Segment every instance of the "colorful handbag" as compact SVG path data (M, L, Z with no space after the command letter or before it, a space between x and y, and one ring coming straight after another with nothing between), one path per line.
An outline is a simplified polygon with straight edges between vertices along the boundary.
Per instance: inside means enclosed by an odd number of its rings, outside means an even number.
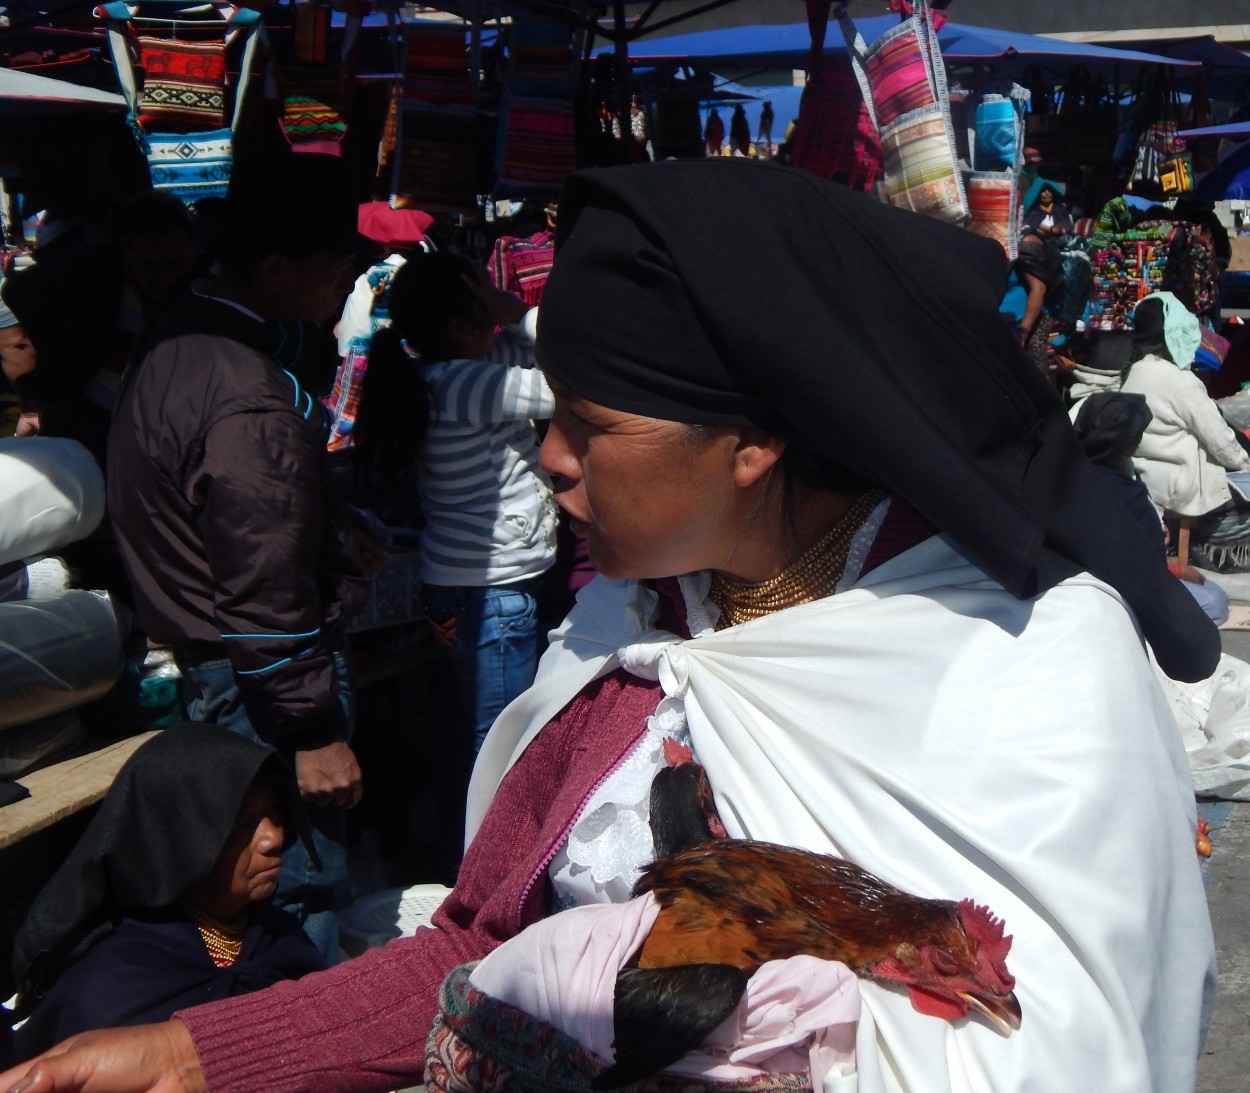
M886 202L953 223L962 223L968 219L968 205L957 156L944 65L938 48L934 20L927 0L916 0L910 16L866 47L843 5L837 11L853 66L880 136Z

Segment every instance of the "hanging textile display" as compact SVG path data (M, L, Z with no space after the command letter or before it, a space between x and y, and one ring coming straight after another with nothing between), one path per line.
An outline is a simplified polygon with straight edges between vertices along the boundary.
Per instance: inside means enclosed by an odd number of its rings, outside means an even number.
M877 39L871 46L866 46L846 11L846 3L839 3L837 14L864 98L880 135L885 196L888 203L953 223L962 223L969 215L962 177L959 170L944 67L938 47L933 15L926 0L916 0L911 15Z
M1071 72L1063 88L1058 114L1066 159L1072 164L1089 165L1101 163L1113 154L1117 135L1116 107L1105 78L1093 74L1085 67L1079 67Z
M190 132L221 127L224 123L226 63L224 42L198 42L140 36L141 64L144 72L138 110L139 123L147 130L155 132Z
M798 124L793 139L791 162L821 177L837 181L862 192L869 192L881 177L881 151L876 128L851 64L835 54L825 56L823 48L830 7L828 0L808 3L808 16L811 45L808 79L801 96Z
M557 196L566 176L577 167L573 96L577 59L573 47L573 32L568 24L531 17L517 17L512 25L505 95L501 104L501 139L496 165L495 196Z
M329 34L330 8L306 4L296 7L292 35L293 58L279 69L275 63L275 77L280 89L279 124L293 151L337 155L347 131L348 93L353 83L357 39L363 11L355 6L347 10L339 57L332 61L329 57Z
M474 208L482 188L478 167L480 121L476 107L475 71L471 65L463 26L458 23L413 22L405 25L403 35L403 69L395 111L395 149L392 155L391 207L433 210L466 211Z
M495 287L516 295L531 307L538 305L554 259L554 233L546 229L526 237L503 236L496 241L488 267L491 280Z
M214 7L219 18L203 21L204 25L223 28L222 41L194 42L134 35L135 8L119 0L96 8L94 14L105 21L110 52L122 94L126 101L137 138L147 159L153 186L188 202L225 195L232 163L232 138L242 110L256 47L264 29L260 12L227 4ZM241 40L239 76L227 125L226 120L230 89L226 79L228 51ZM141 82L134 63L137 55L147 69Z
M232 159L231 149L232 133L229 128L195 134L151 134L146 137L148 162L153 188L167 191L188 203L207 197L224 197L230 174Z
M975 170L968 175L965 183L969 214L967 228L976 234L995 239L1002 245L1009 260L1014 261L1018 255L1020 219L1019 206L1019 174L1024 158L1024 118L1030 95L1026 88L1013 84L1009 95L993 93L985 94L975 108L975 125L972 141L972 156Z
M1137 109L1133 117L1138 136L1126 188L1128 192L1154 200L1178 196L1191 191L1194 185L1192 160L1185 141L1178 133L1181 106L1173 79L1170 75L1154 74L1136 91Z

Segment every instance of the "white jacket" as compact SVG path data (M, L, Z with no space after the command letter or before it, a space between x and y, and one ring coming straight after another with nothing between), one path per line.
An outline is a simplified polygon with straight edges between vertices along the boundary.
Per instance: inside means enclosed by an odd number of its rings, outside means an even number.
M1237 471L1250 469L1250 460L1198 377L1163 358L1149 354L1134 364L1121 390L1145 396L1153 417L1134 456L1134 464L1155 503L1178 514L1197 516L1212 511L1231 499L1225 470Z

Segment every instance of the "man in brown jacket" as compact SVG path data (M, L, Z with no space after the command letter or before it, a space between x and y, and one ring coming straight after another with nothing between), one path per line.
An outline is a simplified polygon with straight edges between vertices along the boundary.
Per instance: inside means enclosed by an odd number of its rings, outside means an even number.
M361 773L348 741L352 722L351 680L338 625L368 594L357 539L327 484L323 407L300 383L324 322L336 311L350 285L359 241L351 180L336 158L290 154L282 159L239 166L217 220L216 274L168 307L123 386L109 439L108 503L143 628L150 638L172 646L186 683L188 717L227 726L272 746L292 762L316 829L314 858L298 843L286 852L277 902L296 912L329 960L337 959L336 894L346 880L342 811L361 799Z

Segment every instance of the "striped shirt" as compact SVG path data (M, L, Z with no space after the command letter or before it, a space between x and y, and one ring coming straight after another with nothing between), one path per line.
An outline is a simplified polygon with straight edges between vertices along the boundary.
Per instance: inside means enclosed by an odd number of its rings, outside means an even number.
M488 360L459 359L436 363L423 372L431 394L431 420L419 463L421 502L425 520L420 543L422 581L448 587L502 585L538 576L554 561L556 513L549 481L538 465L538 440L532 420L551 417L555 401L540 371L532 367L533 341L520 330L511 327L498 335Z

